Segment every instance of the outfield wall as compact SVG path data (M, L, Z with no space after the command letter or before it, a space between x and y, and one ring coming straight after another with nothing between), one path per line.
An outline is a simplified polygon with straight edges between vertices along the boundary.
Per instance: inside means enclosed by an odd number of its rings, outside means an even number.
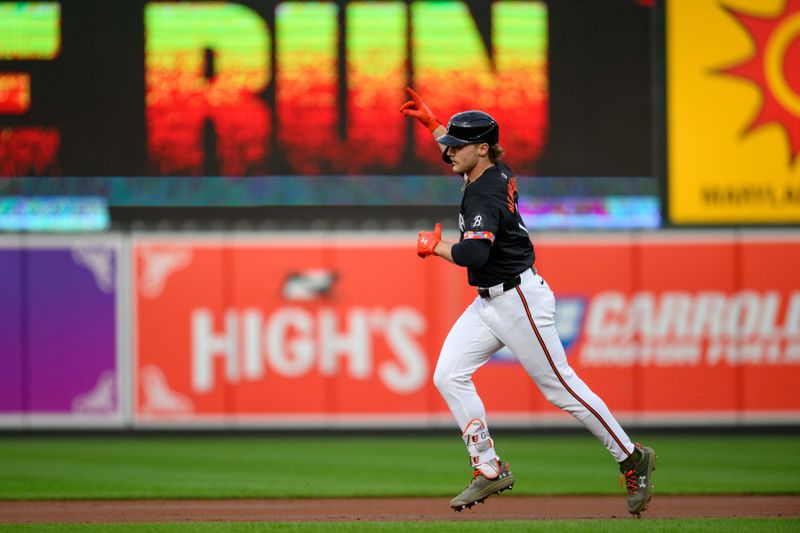
M87 237L1 237L0 251L0 347L0 421L3 427L126 427L149 428L202 427L450 427L453 422L431 380L439 348L452 323L475 296L461 269L437 259L420 260L414 252L414 233L152 234ZM559 234L534 235L538 269L558 297L557 324L572 366L627 425L699 425L800 424L800 400L795 391L800 376L800 231L749 231ZM475 377L493 424L514 427L571 425L575 420L549 405L510 354L503 349Z
M0 427L36 426L53 427L83 425L116 427L124 423L123 408L126 373L123 358L126 353L122 328L130 314L123 301L124 284L120 262L123 251L120 235L90 236L0 236L0 375Z

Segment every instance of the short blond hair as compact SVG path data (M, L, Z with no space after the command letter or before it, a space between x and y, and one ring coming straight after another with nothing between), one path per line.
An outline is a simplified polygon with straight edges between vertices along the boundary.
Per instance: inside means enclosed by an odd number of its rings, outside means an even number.
M494 163L504 155L504 149L497 142L489 146L488 156L491 162Z

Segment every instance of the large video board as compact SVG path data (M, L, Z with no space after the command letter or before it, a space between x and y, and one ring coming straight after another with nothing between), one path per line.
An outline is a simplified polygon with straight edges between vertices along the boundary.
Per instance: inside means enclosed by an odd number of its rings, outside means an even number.
M416 175L447 174L427 131L398 114L406 84L417 88L443 123L455 112L479 107L501 123L501 142L517 175L652 177L648 33L651 10L630 0L610 0L599 5L571 0L424 1L420 0L311 2L238 0L225 2L132 0L121 3L74 0L0 3L0 177L107 177L355 175Z
M488 111L503 125L502 141L522 173L532 174L547 135L547 5L529 0L470 4L463 2L134 2L120 12L85 2L40 2L0 3L3 37L0 41L0 128L0 176L117 175L162 176L197 176L426 174L444 172L427 132L404 119L397 111L405 98L404 87L412 83L444 122L452 113L476 107ZM115 162L105 148L118 152ZM81 31L92 22L92 34Z

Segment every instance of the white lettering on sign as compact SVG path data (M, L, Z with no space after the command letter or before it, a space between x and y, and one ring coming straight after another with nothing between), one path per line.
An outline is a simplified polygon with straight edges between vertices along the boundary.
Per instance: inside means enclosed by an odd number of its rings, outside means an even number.
M600 293L590 301L585 324L585 336L578 354L582 363L589 366L629 366L635 364L662 366L730 365L753 364L757 365L800 364L800 291L791 292L785 300L777 291L744 290L733 294L712 291L692 292L674 291L657 294L646 290L629 295L614 291Z
M287 377L298 377L311 372L314 364L314 354L315 348L313 339L314 321L310 314L298 308L285 308L276 312L265 328L264 344L266 345L266 359L273 370L276 374ZM251 379L260 378L263 374L264 359L261 354L259 338L252 341L259 349L255 355L260 363L260 373L247 376Z
M234 312L230 311L225 315L225 326L223 331L217 334L213 327L213 318L210 313L199 310L195 310L191 316L192 336L193 386L198 391L206 391L213 387L213 365L215 356L221 356L225 359L226 376L228 381L236 381L238 377L238 352L237 348L238 326L238 319Z
M357 380L368 380L376 375L389 390L404 394L416 392L423 386L428 376L428 363L426 355L418 340L428 327L425 318L413 308L399 307L393 309L373 308L353 308L343 313L330 308L323 308L314 312L298 307L284 307L265 317L258 309L228 310L220 321L209 309L200 308L191 313L192 359L192 386L196 393L207 392L215 387L215 359L222 359L227 383L235 383L242 379L251 381L262 380L271 372L278 376L295 379L317 371L326 376L346 375ZM384 341L392 357L376 362L376 344Z

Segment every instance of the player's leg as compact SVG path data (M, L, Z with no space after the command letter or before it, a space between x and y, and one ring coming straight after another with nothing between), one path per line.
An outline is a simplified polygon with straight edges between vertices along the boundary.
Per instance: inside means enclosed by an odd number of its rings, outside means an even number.
M634 450L634 445L600 398L580 379L569 365L555 327L555 299L552 292L539 276L527 273L520 286L492 300L499 318L492 326L495 333L515 354L529 375L552 404L569 412L587 427L606 447L618 462L628 457Z
M473 374L488 361L493 353L502 348L502 344L487 327L481 315L482 302L476 299L462 314L451 328L442 346L433 377L434 383L448 405L459 427L463 430L472 419L485 420L485 406L478 395L472 379Z
M502 348L502 344L486 326L482 316L483 303L480 299L476 299L464 312L452 327L442 346L433 377L433 381L449 408L459 428L472 441L474 436L483 433L487 437L481 440L480 450L474 444L468 444L473 467L497 458L488 435L485 408L472 380L474 373L487 362L493 353Z
M643 488L637 486L632 496L629 488L629 511L637 514L646 506L650 492L650 474L653 468L655 456L649 448L636 447L602 400L580 378L569 365L555 326L555 299L551 290L540 276L528 274L523 277L523 284L493 301L502 320L492 324L495 333L517 356L525 369L548 400L554 405L570 413L601 441L620 465L623 473L635 470L639 476L643 467L647 470Z
M484 404L479 396L472 380L474 374L502 345L486 326L484 318L485 302L477 298L465 311L452 327L443 345L434 374L434 383L446 402L460 429L470 457L470 462L476 473L468 487L451 501L451 507L457 510L467 508L493 494L512 487L514 479L507 466L499 459L489 432Z

